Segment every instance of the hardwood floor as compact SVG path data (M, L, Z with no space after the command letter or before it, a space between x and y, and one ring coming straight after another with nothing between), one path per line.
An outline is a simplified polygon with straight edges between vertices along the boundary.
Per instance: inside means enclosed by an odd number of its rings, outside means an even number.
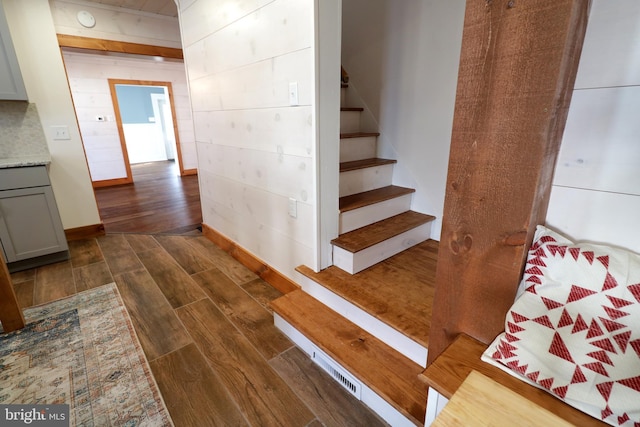
M43 303L115 281L121 294L162 394L176 426L248 425L259 426L368 426L385 425L381 419L342 388L274 327L269 302L281 296L279 292L198 233L191 232L187 235L111 234L98 238L70 242L71 260L13 274L11 277L22 308Z
M197 175L179 177L177 164L173 161L143 163L131 165L134 184L95 188L95 194L100 216L107 233L181 233L196 229L202 223L202 218Z

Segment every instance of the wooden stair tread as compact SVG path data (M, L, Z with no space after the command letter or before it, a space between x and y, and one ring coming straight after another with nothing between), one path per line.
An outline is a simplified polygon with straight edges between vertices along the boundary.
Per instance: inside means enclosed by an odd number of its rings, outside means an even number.
M381 134L378 132L349 132L347 133L340 133L340 138L343 139L355 138L366 137L377 137Z
M317 273L305 266L299 266L295 270L307 277L423 346L428 347L438 248L438 242L430 239L412 247L365 270L353 275L333 265Z
M398 197L415 192L415 189L391 185L388 186L368 191L347 196L340 197L339 202L339 208L340 212L345 212L363 207L380 202Z
M380 166L397 163L397 160L392 159L372 158L365 159L345 162L340 162L340 172L344 172L362 169L373 167Z
M421 225L434 220L433 216L412 211L408 211L346 233L331 241L332 244L350 252L355 253L370 247L390 238Z
M342 107L341 106L340 111L353 111L360 112L364 111L364 108L360 107Z
M572 424L578 426L604 426L609 425L570 406L543 390L532 386L508 374L500 369L481 360L481 355L488 346L464 334L460 334L451 345L428 366L420 377L428 385L433 388L449 400L462 383L473 369L486 376Z
M272 309L314 343L323 351L343 366L357 378L386 400L399 411L419 425L424 425L427 395L427 386L418 378L423 368L302 291L298 290L289 293L271 303Z

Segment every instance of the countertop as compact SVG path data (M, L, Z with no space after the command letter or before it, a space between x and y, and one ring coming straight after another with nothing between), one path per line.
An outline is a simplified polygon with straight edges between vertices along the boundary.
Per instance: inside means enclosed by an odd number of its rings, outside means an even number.
M36 166L47 165L51 163L51 157L47 154L40 154L38 155L26 155L17 157L7 158L0 158L0 169L16 167L21 167Z

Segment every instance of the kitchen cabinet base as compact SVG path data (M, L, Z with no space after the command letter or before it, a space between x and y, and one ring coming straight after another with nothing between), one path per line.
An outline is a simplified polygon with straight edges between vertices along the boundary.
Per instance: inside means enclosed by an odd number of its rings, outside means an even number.
M69 259L69 250L59 252L45 255L33 258L7 263L7 267L10 273L13 273L50 264L65 261Z

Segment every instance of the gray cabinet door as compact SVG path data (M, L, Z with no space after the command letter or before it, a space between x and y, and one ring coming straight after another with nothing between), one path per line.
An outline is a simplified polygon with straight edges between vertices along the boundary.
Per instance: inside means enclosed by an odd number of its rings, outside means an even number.
M18 63L2 4L0 1L0 99L13 100L27 100L27 95Z
M67 250L68 247L51 186L0 191L0 238L7 262L13 262Z

